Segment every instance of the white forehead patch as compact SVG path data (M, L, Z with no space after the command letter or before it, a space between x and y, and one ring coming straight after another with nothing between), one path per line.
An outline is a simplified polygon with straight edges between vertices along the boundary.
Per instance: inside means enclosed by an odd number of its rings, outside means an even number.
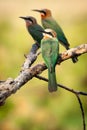
M53 32L53 30L49 28L45 29L46 32Z

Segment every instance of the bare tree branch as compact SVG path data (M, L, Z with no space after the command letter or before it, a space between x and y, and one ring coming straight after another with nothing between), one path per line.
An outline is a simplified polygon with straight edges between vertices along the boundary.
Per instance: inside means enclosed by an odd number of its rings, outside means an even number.
M60 60L61 58L60 62L64 61L76 55L77 56L79 56L85 53L87 53L87 44L83 44L81 45L80 45L74 48L69 49L69 50L64 52L60 54ZM58 62L59 62L59 61L58 60Z
M38 55L37 50L39 49L40 45L38 43L34 43L36 44L33 44L31 49L28 55L25 55L26 60L25 61L23 65L22 66L23 71L24 69L28 69L34 62L36 59Z
M26 59L23 65L22 64L22 69L20 73L15 79L9 78L5 81L1 81L0 84L0 104L2 105L6 99L8 97L12 94L14 93L26 83L34 77L39 74L46 69L47 69L46 65L43 63L38 64L34 66L31 66L33 63L37 58L37 51L39 47L37 43L35 43L32 47L30 52L26 57ZM74 56L73 55L73 54L79 56L82 54L87 53L87 44L83 44L75 48L73 48L60 54L60 58L58 62L59 63L60 63ZM82 92L78 93L81 94L86 95L86 93Z

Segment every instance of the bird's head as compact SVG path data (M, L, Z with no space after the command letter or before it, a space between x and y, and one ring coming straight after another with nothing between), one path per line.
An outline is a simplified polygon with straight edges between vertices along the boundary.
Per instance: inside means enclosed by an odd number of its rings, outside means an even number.
M18 17L24 19L26 23L26 26L30 26L34 24L37 24L37 22L35 18L31 16L28 16L24 17Z
M49 29L46 29L42 31L43 30L37 30L43 33L43 38L45 39L49 38L53 38L57 36L56 32L54 30L47 28Z
M44 19L52 16L51 11L49 9L45 9L37 10L39 9L34 9L31 11L35 11L40 13L41 14L41 18Z

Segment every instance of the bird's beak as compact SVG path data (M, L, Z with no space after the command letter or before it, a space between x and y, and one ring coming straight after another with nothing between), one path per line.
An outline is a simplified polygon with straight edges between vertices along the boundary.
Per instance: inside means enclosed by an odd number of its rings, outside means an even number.
M26 17L18 17L21 18L25 20L26 20Z
M42 13L42 10L34 9L31 11L35 11L41 13Z

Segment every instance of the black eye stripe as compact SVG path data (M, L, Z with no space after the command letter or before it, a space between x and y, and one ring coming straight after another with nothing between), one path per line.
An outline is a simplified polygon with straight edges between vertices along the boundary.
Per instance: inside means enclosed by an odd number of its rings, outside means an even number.
M45 11L41 11L42 13L46 15L46 12Z
M32 22L33 24L33 22L32 18L28 17L26 17L25 20L28 20Z
M55 36L50 32L46 32L53 37Z
M27 18L27 20L30 20L33 24L33 20L31 18Z

